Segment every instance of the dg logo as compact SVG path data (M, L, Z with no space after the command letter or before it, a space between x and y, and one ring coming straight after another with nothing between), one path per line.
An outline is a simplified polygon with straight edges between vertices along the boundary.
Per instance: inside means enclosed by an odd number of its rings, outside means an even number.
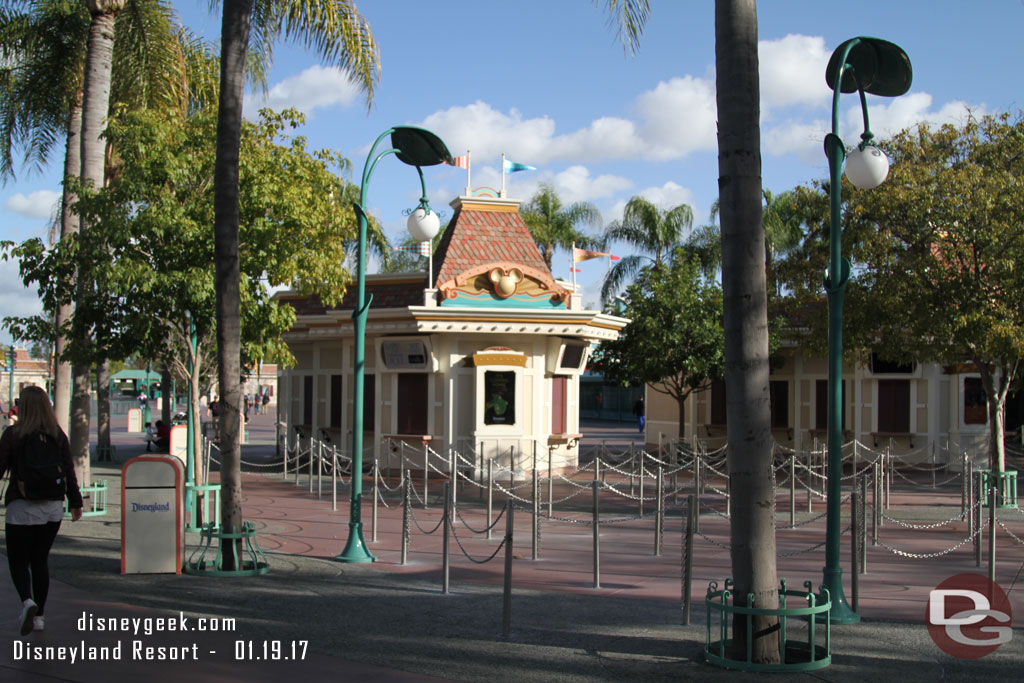
M930 592L926 617L929 633L938 647L951 656L964 659L977 659L992 653L1001 645L1010 642L1012 635L1012 611L1008 597L1001 587L984 576L976 574L959 574L945 580Z

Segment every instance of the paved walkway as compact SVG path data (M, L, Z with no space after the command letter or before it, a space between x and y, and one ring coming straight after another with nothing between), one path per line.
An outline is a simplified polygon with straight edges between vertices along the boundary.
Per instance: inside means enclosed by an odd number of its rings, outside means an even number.
M415 504L408 563L400 564L401 510L393 492L385 495L389 507L364 505L365 537L378 561L360 566L335 562L348 536L348 497L339 489L336 512L327 477L316 494L306 474L283 481L274 468L249 467L243 483L245 519L255 522L273 568L268 575L248 578L213 578L182 575L120 575L120 464L95 463L95 476L109 481L109 514L64 526L51 558L53 576L47 630L19 640L12 620L0 621L13 643L0 654L1 681L236 681L267 681L299 676L315 681L616 681L723 680L740 676L704 664L704 594L709 583L729 577L728 526L722 496L706 495L695 549L692 626L682 626L680 569L682 540L681 507L669 509L660 554L656 556L652 515L637 520L640 502L629 498L629 480L613 473L612 481L626 496L601 498L600 589L595 587L590 491L558 503L542 525L535 556L529 515L519 511L515 519L509 637L503 635L504 519L490 540L469 531L487 526L483 495L469 486L458 491L462 518L451 541L449 594L443 594L441 531L427 535L439 522L441 482L430 480L429 508ZM859 577L861 625L832 627L833 665L813 675L814 680L980 680L988 677L1017 678L1024 653L1024 632L1016 628L1012 641L981 660L957 660L934 646L923 623L928 591L953 573L987 571L976 566L970 543L932 559L900 557L885 546L908 553L935 554L955 546L967 533L962 521L920 530L889 522L879 530L882 545L869 547L867 574ZM779 573L792 585L821 582L823 520L812 520L824 506L806 512L806 495L798 498L800 527L788 529L788 496L779 496ZM894 491L889 517L922 525L943 522L959 514L958 490L908 486ZM1018 616L1024 614L1020 587L1024 548L1000 528L996 573ZM258 466L274 460L272 416L254 416L242 458ZM584 441L628 448L632 429L602 426ZM115 419L119 462L143 450L141 437L126 434ZM186 628L217 625L222 630L169 631L170 624L144 620L184 615ZM1006 529L1024 539L1024 513L1003 512ZM17 615L13 591L0 588L0 614ZM83 648L107 661L55 661ZM851 598L847 534L843 547L847 598ZM559 501L578 489L562 483L551 496ZM98 625L121 625L124 616L130 631L96 631Z

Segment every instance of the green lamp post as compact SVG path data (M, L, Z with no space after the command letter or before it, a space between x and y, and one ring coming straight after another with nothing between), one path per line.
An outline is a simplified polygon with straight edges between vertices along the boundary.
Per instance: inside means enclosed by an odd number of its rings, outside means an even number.
M908 57L900 46L877 38L857 37L844 42L833 52L826 70L826 81L833 91L832 132L826 136L824 145L830 168L830 264L824 280L829 310L827 443L828 453L826 557L824 584L832 597L831 622L843 624L856 623L861 619L849 606L844 595L840 562L840 537L842 457L842 310L844 293L850 274L850 262L841 256L841 178L845 159L847 178L858 188L869 189L881 184L888 172L888 160L882 151L870 144L873 138L869 125L866 94L893 97L906 93L911 86L912 68ZM859 92L864 125L860 144L847 155L845 146L838 134L840 93Z
M421 167L454 162L444 142L436 135L424 129L410 126L395 126L378 136L370 150L363 170L359 203L354 205L358 220L357 272L357 300L353 311L354 349L352 447L352 470L350 504L349 537L345 548L336 559L343 562L356 563L374 562L376 558L367 549L363 538L361 517L365 354L365 334L366 320L372 297L367 299L365 289L367 218L365 207L369 182L378 162L387 155L394 154L404 163L416 167L421 182L422 194L419 206L411 212L408 221L409 230L415 239L426 241L436 235L440 222L436 214L429 209L425 181ZM392 148L377 153L378 145L389 135Z

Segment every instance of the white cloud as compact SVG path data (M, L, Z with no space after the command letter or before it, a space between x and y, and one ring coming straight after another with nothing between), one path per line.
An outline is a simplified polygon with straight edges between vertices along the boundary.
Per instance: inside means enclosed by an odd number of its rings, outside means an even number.
M933 99L929 93L919 92L895 98L870 98L869 103L869 119L872 130L878 138L889 137L904 129L912 127L923 122L935 127L947 123L962 125L968 117L968 111L973 112L977 117L987 114L985 106L973 106L961 101L948 102L936 110L931 110ZM859 135L863 128L861 109L858 105L846 112L844 136L859 142Z
M760 95L762 108L782 107L803 104L816 106L829 101L831 91L826 84L824 76L830 55L825 46L824 38L790 34L779 40L759 42Z
M17 213L28 218L48 220L55 215L57 204L60 198L60 193L48 190L37 190L27 196L20 193L15 194L8 198L3 207L5 211Z
M628 178L607 174L596 176L591 176L589 169L581 165L574 165L555 175L553 181L553 185L565 204L571 204L576 202L593 200L614 195L631 187L632 183Z
M636 108L642 119L641 134L644 158L655 160L665 160L681 158L695 151L715 148L717 144L717 123L715 84L713 79L686 76L659 83L653 90L644 93L637 98Z
M260 93L247 95L243 106L248 116L254 113L255 109L267 107L276 110L292 107L308 114L319 108L326 108L335 106L348 107L359 98L360 92L350 81L346 72L336 67L313 65L297 75L288 78L272 86L266 95Z
M803 163L814 165L825 159L823 145L825 136L831 125L824 120L818 120L807 122L787 120L777 125L765 126L762 122L762 147L765 155L778 156L784 156L788 154L796 154Z
M6 286L0 289L0 311L3 311L4 316L23 317L42 314L42 304L37 292L23 286L17 261L0 261L0 282L5 282ZM1 334L5 340L10 338L10 334L5 331Z
M694 206L694 196L691 190L672 181L668 181L661 186L649 187L634 193L633 196L641 196L662 209L669 210L681 204L688 204L697 212ZM606 222L621 219L627 200L618 200L604 216Z

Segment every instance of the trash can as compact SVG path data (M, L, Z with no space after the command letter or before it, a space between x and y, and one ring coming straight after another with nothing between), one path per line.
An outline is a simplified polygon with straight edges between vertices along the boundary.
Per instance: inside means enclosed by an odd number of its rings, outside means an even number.
M144 455L128 460L122 469L121 574L146 573L181 573L184 545L183 505L184 475L183 464L177 457L166 455Z

